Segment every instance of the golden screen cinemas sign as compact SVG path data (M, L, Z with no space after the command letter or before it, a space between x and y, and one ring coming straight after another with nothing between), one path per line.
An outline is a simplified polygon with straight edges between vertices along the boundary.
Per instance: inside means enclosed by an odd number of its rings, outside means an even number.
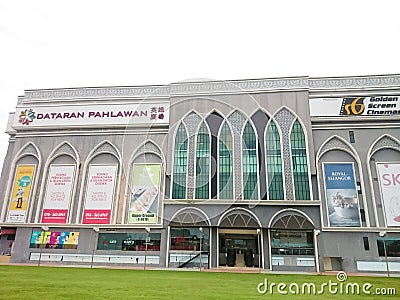
M357 97L335 98L326 98L310 99L310 108L311 116L380 116L384 115L388 116L393 115L400 115L400 96L374 96L372 97Z
M147 103L125 104L104 105L68 106L57 107L51 106L18 107L15 114L13 125L14 128L23 128L54 126L87 126L122 125L133 125L169 124L169 102L161 102L159 103Z

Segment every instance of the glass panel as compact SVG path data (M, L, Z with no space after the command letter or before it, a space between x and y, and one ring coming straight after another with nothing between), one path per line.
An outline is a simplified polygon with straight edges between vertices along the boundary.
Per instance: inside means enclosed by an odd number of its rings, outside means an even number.
M210 158L210 137L208 129L204 122L203 122L200 128L197 136L196 155L196 184L195 199L209 199L209 192Z
M170 245L170 250L200 251L200 236L202 239L202 251L209 251L209 228L203 228L203 233L201 234L198 228L192 227L194 228L171 228L170 231L171 236Z
M233 143L233 139L230 128L227 123L224 123L220 133L219 148L219 161L218 159L219 167L219 199L233 199L233 174L232 161Z
M385 249L384 244L385 242L386 250L386 255L389 257L400 257L400 238L386 238L383 240L382 238L378 238L377 241L378 250L379 256L385 256Z
M294 184L295 192L295 196L296 200L310 200L310 191L309 184L308 167L306 145L304 133L301 125L297 119L293 126L290 138L291 140L291 144L292 164Z
M258 199L258 181L257 174L258 170L257 155L257 142L255 134L252 126L248 120L245 126L243 134L242 154L243 176L243 180L244 188L243 195L244 199Z
M280 140L280 136L277 128L274 122L271 122L267 129L265 145L266 144L267 171L268 185L268 199L273 200L283 200L284 198L283 180L282 169L281 147Z
M187 153L188 143L186 130L183 124L180 124L175 139L174 157L173 176L173 180L172 199L186 199L186 184L187 162Z
M97 250L111 250L134 251L146 251L146 233L142 233L99 233L97 245ZM149 251L160 251L161 233L150 233L149 235L150 241L148 242L147 249Z
M281 230L277 231L271 231L271 250L272 254L283 255L314 255L313 231L298 231Z

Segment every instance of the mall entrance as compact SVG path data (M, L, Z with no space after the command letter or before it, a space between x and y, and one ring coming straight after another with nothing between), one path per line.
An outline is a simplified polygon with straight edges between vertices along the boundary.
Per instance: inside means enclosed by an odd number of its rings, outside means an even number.
M218 266L237 267L254 267L259 268L262 264L262 258L261 225L254 215L250 211L240 208L236 208L229 211L220 219L218 231Z
M256 230L225 229L219 229L219 266L240 267L259 267L259 244L258 240L259 236Z

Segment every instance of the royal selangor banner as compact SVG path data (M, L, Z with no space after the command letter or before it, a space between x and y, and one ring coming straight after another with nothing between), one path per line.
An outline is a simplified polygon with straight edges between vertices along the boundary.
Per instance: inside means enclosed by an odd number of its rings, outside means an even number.
M33 231L31 237L30 244L30 248L41 248L64 249L76 249L79 241L79 232L64 231L60 232L56 231L57 232L47 231Z
M374 97L357 97L335 98L313 98L309 100L310 110L310 115L313 117L324 117L347 116L391 116L400 115L400 96L376 96Z
M169 124L169 102L149 103L141 103L102 105L68 105L60 107L45 106L23 107L17 107L12 127L18 129L26 129L38 127L57 126L67 127L82 126L127 125L134 125Z
M29 201L32 188L32 184L34 176L36 165L18 165L16 171L12 191L7 219L7 222L20 223L26 222L26 218Z
M116 175L118 167L117 165L90 165L89 167L86 191L85 203L83 219L83 224L109 224L110 222L111 210L114 196L114 192L116 181Z
M132 194L130 202L129 215L128 221L130 224L134 223L138 224L149 223L157 223L159 206L160 190L160 182L161 164L135 164L133 167L133 175Z
M329 226L334 227L361 227L358 195L355 180L354 169L352 163L324 163L323 166L324 172L325 190L327 205Z
M385 213L386 222L387 226L400 226L400 163L377 163L377 168L382 199L383 204Z
M72 195L73 183L74 181L75 165L50 165L49 171L42 215L42 223L54 223L65 224L67 221L69 208Z

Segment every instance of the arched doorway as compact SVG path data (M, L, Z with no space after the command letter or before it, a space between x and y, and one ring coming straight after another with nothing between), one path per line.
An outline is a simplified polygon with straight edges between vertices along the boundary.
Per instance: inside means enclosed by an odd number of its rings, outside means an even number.
M315 253L316 245L314 229L315 228L311 220L301 212L294 210L286 210L279 213L272 219L270 227L271 267L272 270L297 271L316 271L316 260Z
M261 246L261 225L256 216L246 209L236 208L226 212L220 219L218 226L218 252L219 250L218 263L219 266L237 267L259 267L261 263L261 256L262 251Z
M208 216L200 209L193 207L187 207L176 212L169 225L169 243L168 266L175 268L209 268L210 250L210 222Z

